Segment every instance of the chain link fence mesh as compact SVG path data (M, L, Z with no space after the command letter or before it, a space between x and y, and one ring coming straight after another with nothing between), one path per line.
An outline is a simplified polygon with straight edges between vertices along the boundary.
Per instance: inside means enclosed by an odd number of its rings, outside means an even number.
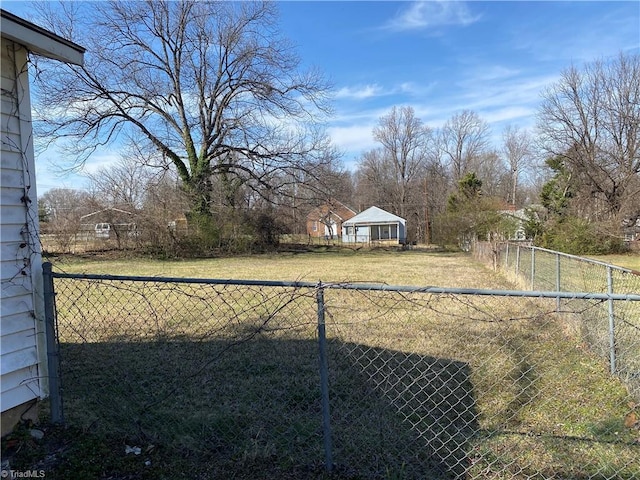
M266 472L287 471L302 459L314 458L321 463L322 451L318 441L318 371L314 291L285 287L217 285L190 283L162 283L151 281L104 281L69 279L56 279L56 300L65 422L122 439L128 445L162 445L178 459L183 459L207 478L227 478L241 466L249 472L261 461ZM176 471L192 471L192 467L177 464Z
M334 392L334 410L350 416L335 437L335 460L344 459L346 465L355 465L369 478L637 478L640 470L637 430L622 427L632 401L622 382L608 374L606 366L583 347L554 310L554 300L450 295L433 296L368 293L361 299L348 298L343 291L333 292L345 313L331 330L338 331L333 384L357 389L358 402ZM351 305L372 303L378 306L378 317L363 309L347 315ZM366 471L362 459L380 459L380 467L373 461Z
M621 378L610 375L608 365L584 342L582 334L566 317L573 303L569 300L559 314L555 298L396 291L383 286L280 284L265 282L225 283L151 279L89 278L64 274L55 279L57 322L65 422L120 439L126 444L158 449L171 458L163 478L179 478L180 472L190 471L189 478L324 478L331 469L331 478L402 479L640 479L640 443L637 405ZM326 327L332 464L327 465L326 439L323 430L318 328L318 288L323 288L323 310ZM635 349L627 355L638 361L638 332L629 333ZM580 300L571 314L578 317L591 309ZM640 303L630 295L625 308L638 310Z
M597 261L532 246L505 243L496 245L485 243L477 249L477 256L487 259L490 255L494 256L493 263L523 288L530 290L573 292L636 294L640 293L640 272L607 264ZM608 361L612 373L619 376L629 387L636 399L640 399L640 309L637 303L627 302L597 301L579 298L557 300L557 312L564 315L568 327L595 353Z

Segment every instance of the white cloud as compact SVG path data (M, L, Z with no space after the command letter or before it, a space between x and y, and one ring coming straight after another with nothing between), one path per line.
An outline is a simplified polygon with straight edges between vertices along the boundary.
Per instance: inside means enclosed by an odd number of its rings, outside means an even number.
M493 82L497 80L503 80L515 77L516 76L521 73L521 70L507 67L500 65L485 65L476 68L474 72L474 81L482 81Z
M88 158L84 164L78 165L66 158L66 154L54 145L38 153L36 160L36 172L38 195L40 196L50 189L57 188L64 188L85 189L89 185L87 174L94 174L100 170L114 165L121 159L121 152L115 147L109 150L99 150Z
M506 123L518 123L518 125L524 128L528 128L535 118L536 110L525 106L505 106L484 113L482 117L484 120L491 124ZM524 125L521 120L525 120Z
M378 103L374 108L341 109L327 130L333 141L345 154L345 159L348 164L358 159L363 152L378 147L371 133L380 117L387 114L392 106L410 105L414 110L417 117L430 127L439 129L454 114L463 110L473 110L491 126L494 141L497 146L501 140L502 129L509 124L517 125L523 128L532 128L535 123L537 109L539 105L541 90L557 79L557 74L546 74L539 72L525 72L519 69L487 64L467 68L449 94L442 96L432 90L438 86L436 83L422 86L412 82L400 83L390 88L380 87L387 92L410 94L411 98L404 102Z
M621 51L638 52L640 27L637 14L638 10L636 5L635 12L629 13L629 2L593 2L607 5L604 15L582 17L571 29L553 28L546 29L541 33L539 28L520 28L512 35L511 44L512 49L521 51L533 62L544 62L564 68L572 64L581 67L585 63L590 63L597 59L615 56Z
M83 173L90 174L94 174L103 169L116 165L122 157L122 152L115 150L114 151L95 154L90 157L85 164L82 170Z
M340 99L354 99L359 100L385 95L383 88L376 84L370 84L368 85L355 86L349 87L349 86L340 88L335 94L335 98Z
M413 3L386 24L385 28L392 30L401 31L433 28L448 25L457 25L466 26L476 22L480 19L480 15L473 15L469 9L466 3L458 1L435 0L437 1L418 1Z
M328 128L328 132L331 137L332 141L339 149L343 151L349 156L354 156L366 150L373 149L376 145L372 135L372 131L374 127L374 123L360 123L344 126L332 126Z
M397 86L395 90L400 93L412 96L425 96L431 93L438 84L438 82L434 81L427 83L423 84L413 81L406 81Z

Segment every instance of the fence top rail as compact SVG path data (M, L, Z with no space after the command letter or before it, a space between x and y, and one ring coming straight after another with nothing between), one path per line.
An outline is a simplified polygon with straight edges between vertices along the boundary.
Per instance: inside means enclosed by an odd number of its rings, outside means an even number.
M483 289L426 286L401 286L378 283L318 282L290 282L284 281L260 280L196 278L131 276L100 274L75 274L52 272L52 277L82 280L109 281L123 281L161 283L171 283L252 286L281 287L317 289L315 288L394 292L489 296L578 299L640 301L640 294L625 294L578 292L538 291Z
M522 245L515 243L509 242L509 244L516 246L520 248L526 248L564 257L583 262L597 265L602 266L632 274L640 276L640 272L627 268L592 259L587 258L552 250L540 247L529 245Z
M114 275L108 274L76 274L52 272L53 278L62 278L84 280L111 281L122 281L141 282L164 283L203 284L230 285L256 286L291 287L296 288L316 288L319 282L312 282L261 280L229 279L201 278L175 277L143 276Z

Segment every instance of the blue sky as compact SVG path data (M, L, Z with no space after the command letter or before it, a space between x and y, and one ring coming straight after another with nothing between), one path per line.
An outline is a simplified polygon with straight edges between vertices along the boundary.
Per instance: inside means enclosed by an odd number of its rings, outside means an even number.
M339 1L286 1L280 3L282 33L295 44L305 66L317 67L330 79L335 89L334 114L327 128L334 142L344 154L344 163L352 168L362 152L375 147L371 132L380 117L388 113L392 106L410 105L425 124L438 128L453 115L465 109L474 111L491 126L493 136L497 142L505 125L533 128L541 91L559 79L560 72L572 64L579 66L597 59L615 56L620 52L640 53L640 1L587 1L571 2L534 1L530 2L499 1L439 2ZM84 184L76 175L56 176L55 153L47 152L38 159L38 190L40 194L50 188L60 186L79 188ZM86 165L90 171L118 159L116 152L98 152ZM25 16L24 3L3 0L3 8Z
M281 9L285 31L296 44L305 62L316 65L328 74L336 88L336 115L329 129L334 141L347 153L345 160L356 159L362 150L374 147L371 131L379 118L395 105L411 105L422 120L430 126L438 127L454 114L465 109L473 110L491 125L494 137L498 139L507 123L526 128L533 127L542 89L557 80L562 70L574 64L579 66L599 58L614 56L621 51L638 53L640 45L640 2L435 2L282 2Z

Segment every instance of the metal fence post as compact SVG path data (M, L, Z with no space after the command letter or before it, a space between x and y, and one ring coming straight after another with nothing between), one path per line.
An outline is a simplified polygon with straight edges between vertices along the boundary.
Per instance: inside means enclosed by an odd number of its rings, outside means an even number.
M321 282L317 286L317 291L316 295L317 301L318 331L319 356L320 364L321 399L322 405L323 442L325 454L325 468L327 472L331 472L333 468L331 431L329 404L328 369L328 363L326 347L326 333L325 316L324 289Z
M43 291L44 299L45 329L47 352L47 361L49 381L49 393L51 422L55 424L64 423L59 372L59 353L56 332L55 299L55 295L53 279L52 265L49 261L43 264Z
M556 291L559 292L561 291L561 265L560 256L557 252L556 255ZM561 306L561 300L559 296L557 297L556 306L556 312L560 312Z
M504 266L505 272L508 268L509 260L509 244L507 241L506 245L505 262Z
M516 254L515 271L516 281L518 281L519 274L520 260L520 252L521 250L520 245L518 245L516 250Z
M610 353L610 370L612 375L615 375L617 369L616 366L616 353L615 330L614 305L614 300L610 298L608 301L609 329ZM613 295L613 278L611 266L607 266L607 273L608 293Z
M535 248L531 246L531 290L534 291L535 289Z

